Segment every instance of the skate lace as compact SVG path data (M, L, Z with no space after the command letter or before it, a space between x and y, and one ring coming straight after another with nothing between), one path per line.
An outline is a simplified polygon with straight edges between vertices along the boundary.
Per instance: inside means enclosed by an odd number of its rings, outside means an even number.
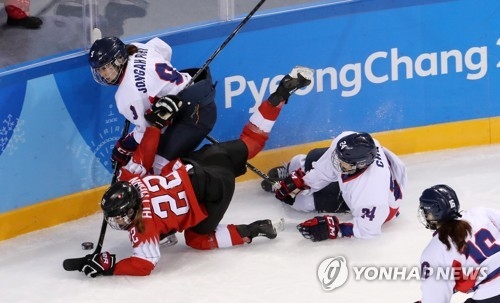
M283 179L287 177L288 175L288 171L286 167L282 166L277 168L277 174L279 179Z

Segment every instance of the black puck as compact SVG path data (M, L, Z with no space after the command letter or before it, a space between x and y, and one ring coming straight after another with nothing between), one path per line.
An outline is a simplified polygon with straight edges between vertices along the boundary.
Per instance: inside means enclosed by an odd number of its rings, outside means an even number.
M82 249L85 250L90 250L94 248L94 244L91 242L83 242L81 245Z

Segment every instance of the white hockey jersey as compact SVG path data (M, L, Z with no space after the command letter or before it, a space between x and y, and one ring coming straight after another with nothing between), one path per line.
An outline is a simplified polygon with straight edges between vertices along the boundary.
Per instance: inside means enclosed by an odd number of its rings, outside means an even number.
M343 197L353 216L352 222L340 222L348 225L352 224L353 236L359 238L371 238L380 234L382 224L393 217L398 210L400 201L407 182L406 166L396 155L386 148L382 147L378 141L374 139L378 152L376 159L368 168L361 172L351 175L342 175L340 171L334 168L332 160L332 155L339 140L344 137L354 132L346 131L336 137L329 148L320 159L313 163L313 169L307 172L304 178L305 183L312 189L302 192L298 195L308 195L312 197L312 193L320 190L332 182L338 182Z
M462 220L469 222L472 228L472 235L467 238L467 247L465 253L459 253L453 244L449 252L436 233L421 255L422 274L425 278L421 283L422 298L421 303L443 303L450 302L452 296L455 291L468 292L474 291L472 298L476 300L482 300L500 295L500 212L494 209L480 208L473 208L462 213ZM448 275L450 268L455 268L456 274ZM475 278L472 273L477 274Z
M122 80L115 95L115 99L118 111L135 126L132 132L136 141L140 143L144 134L146 127L151 125L144 118L145 111L150 108L156 97L161 97L170 94L174 95L180 92L192 77L186 73L181 73L174 68L170 62L172 54L172 50L170 46L159 38L154 38L144 44L140 43L131 43L138 47L139 51L128 58L128 63Z

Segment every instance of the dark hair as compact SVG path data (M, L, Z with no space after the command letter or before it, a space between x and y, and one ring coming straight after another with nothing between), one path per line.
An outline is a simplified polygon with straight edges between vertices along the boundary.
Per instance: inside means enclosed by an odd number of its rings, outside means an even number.
M134 54L138 52L138 47L132 44L128 44L127 46L126 44L126 49L127 53L129 56Z
M472 227L467 221L463 220L451 219L453 220L448 220L441 223L438 229L438 234L439 240L447 247L447 251L451 249L450 239L457 248L458 252L462 253L466 246L466 239L468 235L471 235L472 231Z
M145 229L144 221L143 220L142 213L143 207L141 202L141 205L136 216L133 221L132 225L136 227L137 232L141 234L144 233Z

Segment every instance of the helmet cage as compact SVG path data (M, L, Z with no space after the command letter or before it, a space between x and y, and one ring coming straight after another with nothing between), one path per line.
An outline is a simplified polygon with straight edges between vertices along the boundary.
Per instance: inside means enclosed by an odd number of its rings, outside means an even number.
M109 226L116 230L127 230L128 228L133 222L137 213L137 211L133 209L129 209L126 213L121 215L110 217L105 217L106 222L110 225Z
M426 228L432 230L437 230L439 226L439 223L434 216L433 213L424 207L420 207L418 210L418 214L417 216L421 224Z
M343 174L347 174L348 175L353 174L357 171L365 168L370 165L373 161L369 162L365 159L365 160L358 161L354 163L349 163L342 160L339 157L336 150L332 153L332 161L334 168L335 169Z
M100 67L91 68L91 70L94 80L98 83L102 85L113 85L117 84L123 72L125 66L126 58L119 57L112 61Z
M106 192L105 192L101 201L101 208L103 211L105 221L114 229L121 230L127 230L128 228L133 222L141 208L142 201L138 189L133 185L125 181L118 181L110 186Z

